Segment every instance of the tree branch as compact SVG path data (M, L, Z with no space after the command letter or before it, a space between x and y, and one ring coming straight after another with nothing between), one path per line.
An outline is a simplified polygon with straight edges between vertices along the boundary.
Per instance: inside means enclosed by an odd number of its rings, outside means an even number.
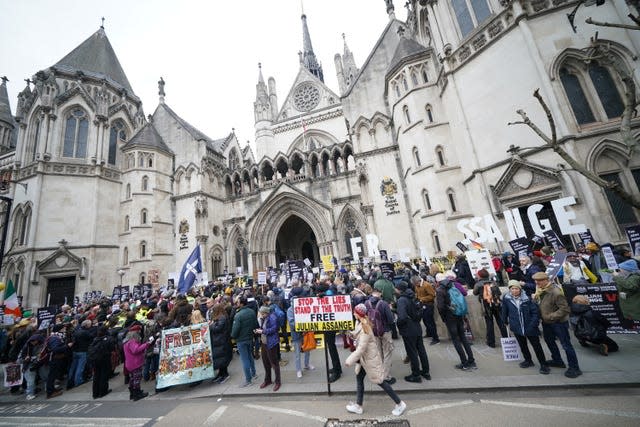
M621 24L611 23L605 22L595 21L590 17L584 21L588 24L605 27L612 27L625 29L632 30L640 30L640 26L638 25Z
M547 117L551 131L551 138L544 134L527 116L523 110L517 110L517 114L524 118L524 123L528 126L539 136L544 140L546 144L564 160L568 163L570 167L600 187L611 190L624 201L634 207L640 210L640 195L633 195L625 191L619 183L605 180L589 170L575 159L561 147L557 140L556 129L555 122L549 108L540 94L537 88L533 95L538 101L545 113Z

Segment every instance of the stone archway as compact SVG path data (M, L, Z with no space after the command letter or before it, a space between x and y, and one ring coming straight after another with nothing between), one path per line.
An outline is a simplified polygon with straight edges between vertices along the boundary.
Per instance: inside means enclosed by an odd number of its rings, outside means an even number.
M312 229L306 222L296 215L291 215L283 223L278 233L276 240L276 263L281 263L290 260L302 260L306 258L310 260L312 265L316 265L320 260L316 237Z
M287 191L281 187L282 191L268 198L254 216L247 221L248 236L253 271L263 271L269 266L277 266L276 248L279 234L283 228L288 229L287 221L299 221L308 228L315 238L317 249L314 253L315 263L319 262L321 256L332 254L334 250L335 234L330 207L323 204L297 191ZM299 253L303 253L301 247ZM294 217L299 219L289 219Z

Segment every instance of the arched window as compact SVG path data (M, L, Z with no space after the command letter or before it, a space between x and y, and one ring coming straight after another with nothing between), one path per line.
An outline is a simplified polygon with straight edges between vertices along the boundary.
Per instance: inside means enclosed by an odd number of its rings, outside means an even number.
M443 147L439 146L437 146L435 152L436 150L436 155L439 167L440 166L441 167L446 165L446 159L444 155L444 151Z
M146 253L147 245L146 241L141 241L140 244L140 258L146 258Z
M452 189L448 189L447 192L447 196L449 203L450 208L452 213L456 213L458 210L454 191Z
M129 264L128 249L126 246L123 250L123 254L122 263L123 265L127 265Z
M87 150L88 124L88 120L86 114L82 109L76 108L69 115L66 121L65 134L63 148L63 157L81 158L85 158Z
M23 214L21 218L20 224L19 245L24 245L27 243L30 221L31 215L31 211L28 207Z
M138 284L145 284L146 282L146 273L143 272L139 274L139 279Z
M422 79L424 84L428 83L428 74L426 68L422 68L421 73Z
M414 147L413 150L413 154L416 167L420 167L421 165L421 161L418 149L416 148L418 147Z
M492 14L486 0L451 0L451 2L462 37L466 37L476 27L488 18Z
M431 211L432 209L432 207L428 191L426 190L427 189L423 190L423 197L425 205L425 207L427 211Z
M434 249L436 253L440 253L442 251L439 236L438 234L434 229L431 233L432 242Z
M397 84L393 84L393 88L395 92L397 97L400 98L401 96L400 88Z
M141 224L147 224L147 216L148 212L147 209L142 209L141 211L140 220Z
M149 179L146 175L142 177L142 183L141 187L142 191L148 191L149 183Z
M589 67L589 74L598 96L608 119L620 117L624 110L624 104L614 81L608 69L600 65L596 62L592 62Z
M131 185L128 183L126 186L126 192L125 197L126 199L130 199L131 197Z
M429 124L434 122L433 116L432 107L430 104L427 104L425 108L426 113Z
M229 167L232 171L233 170L239 167L240 163L239 158L239 156L236 149L232 149L229 154Z
M409 91L407 90L409 89L408 84L406 79L403 75L402 80L402 85L405 91Z
M560 71L560 79L578 124L583 124L595 122L595 118L592 111L578 76L576 72L571 72L566 68L562 68Z
M418 80L417 74L414 72L412 72L411 75L412 82L414 86L418 86L419 83Z
M147 161L147 166L150 168L154 167L153 166L153 155L150 155Z
M130 219L128 215L126 215L124 219L124 231L126 232L130 230Z
M407 124L411 124L411 118L409 113L409 109L407 105L403 106L403 112L405 120Z
M41 120L38 118L34 124L33 135L31 159L33 161L35 161L37 156L38 146L40 131L41 124Z
M144 161L145 157L143 153L138 153L138 167L144 167Z
M212 268L213 276L214 278L219 276L223 274L222 265L222 254L217 250L213 252L212 261Z
M122 121L118 120L111 125L110 131L110 135L108 153L108 163L111 165L115 165L116 161L118 146L118 142L121 141L122 142L126 140L126 136L125 129L124 125Z

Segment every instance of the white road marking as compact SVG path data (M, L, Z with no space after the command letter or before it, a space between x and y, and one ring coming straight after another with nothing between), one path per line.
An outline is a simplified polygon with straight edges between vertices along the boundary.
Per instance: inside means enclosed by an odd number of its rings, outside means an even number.
M487 400L480 400L481 403L508 406L528 408L535 409L552 410L564 412L582 413L586 414L615 416L619 417L634 418L640 418L640 413L636 412L632 412L598 409L593 409L574 407L567 407L548 405L524 403Z
M22 417L4 417L0 418L0 426L17 426L21 425L50 427L51 426L70 426L103 427L113 427L114 425L126 427L141 427L153 419L149 418L90 418L84 417L80 418L76 417Z
M313 415L298 411L286 409L276 408L258 405L250 404L245 404L244 406L249 408L285 414L304 418L324 423L327 421L327 418Z
M472 404L475 402L471 400L463 400L465 401L447 403L430 405L425 407L417 408L406 411L403 415L415 415L424 413L436 410ZM382 422L398 418L393 415L389 415L383 417L378 420Z
M227 406L222 405L224 406L221 406L217 409L204 421L203 426L213 426L223 414L226 410Z

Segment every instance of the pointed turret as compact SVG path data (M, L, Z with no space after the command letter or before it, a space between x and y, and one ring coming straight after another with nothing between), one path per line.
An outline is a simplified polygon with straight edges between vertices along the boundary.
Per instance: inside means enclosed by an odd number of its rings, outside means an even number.
M344 93L354 81L359 71L355 63L354 57L347 44L344 32L342 35L344 42L343 55L336 54L334 60L336 65L337 75L341 93Z
M130 84L123 70L112 46L107 37L103 27L102 27L52 67L63 72L74 73L81 71L88 76L96 78L104 78L111 83L126 89L129 94L134 94Z
M9 80L4 76L1 78L2 82L0 85L0 150L3 152L11 148L15 126L15 122L13 117L11 111L6 83Z
M258 82L256 85L256 99L254 103L254 111L255 123L266 120L266 121L270 121L273 119L272 110L270 103L270 99L265 82L263 76L261 67L261 63L258 64L259 69L259 73Z
M307 16L303 13L301 17L302 21L303 29L303 51L300 57L301 64L311 72L315 76L324 83L322 65L318 62L313 50L311 40L307 24Z

